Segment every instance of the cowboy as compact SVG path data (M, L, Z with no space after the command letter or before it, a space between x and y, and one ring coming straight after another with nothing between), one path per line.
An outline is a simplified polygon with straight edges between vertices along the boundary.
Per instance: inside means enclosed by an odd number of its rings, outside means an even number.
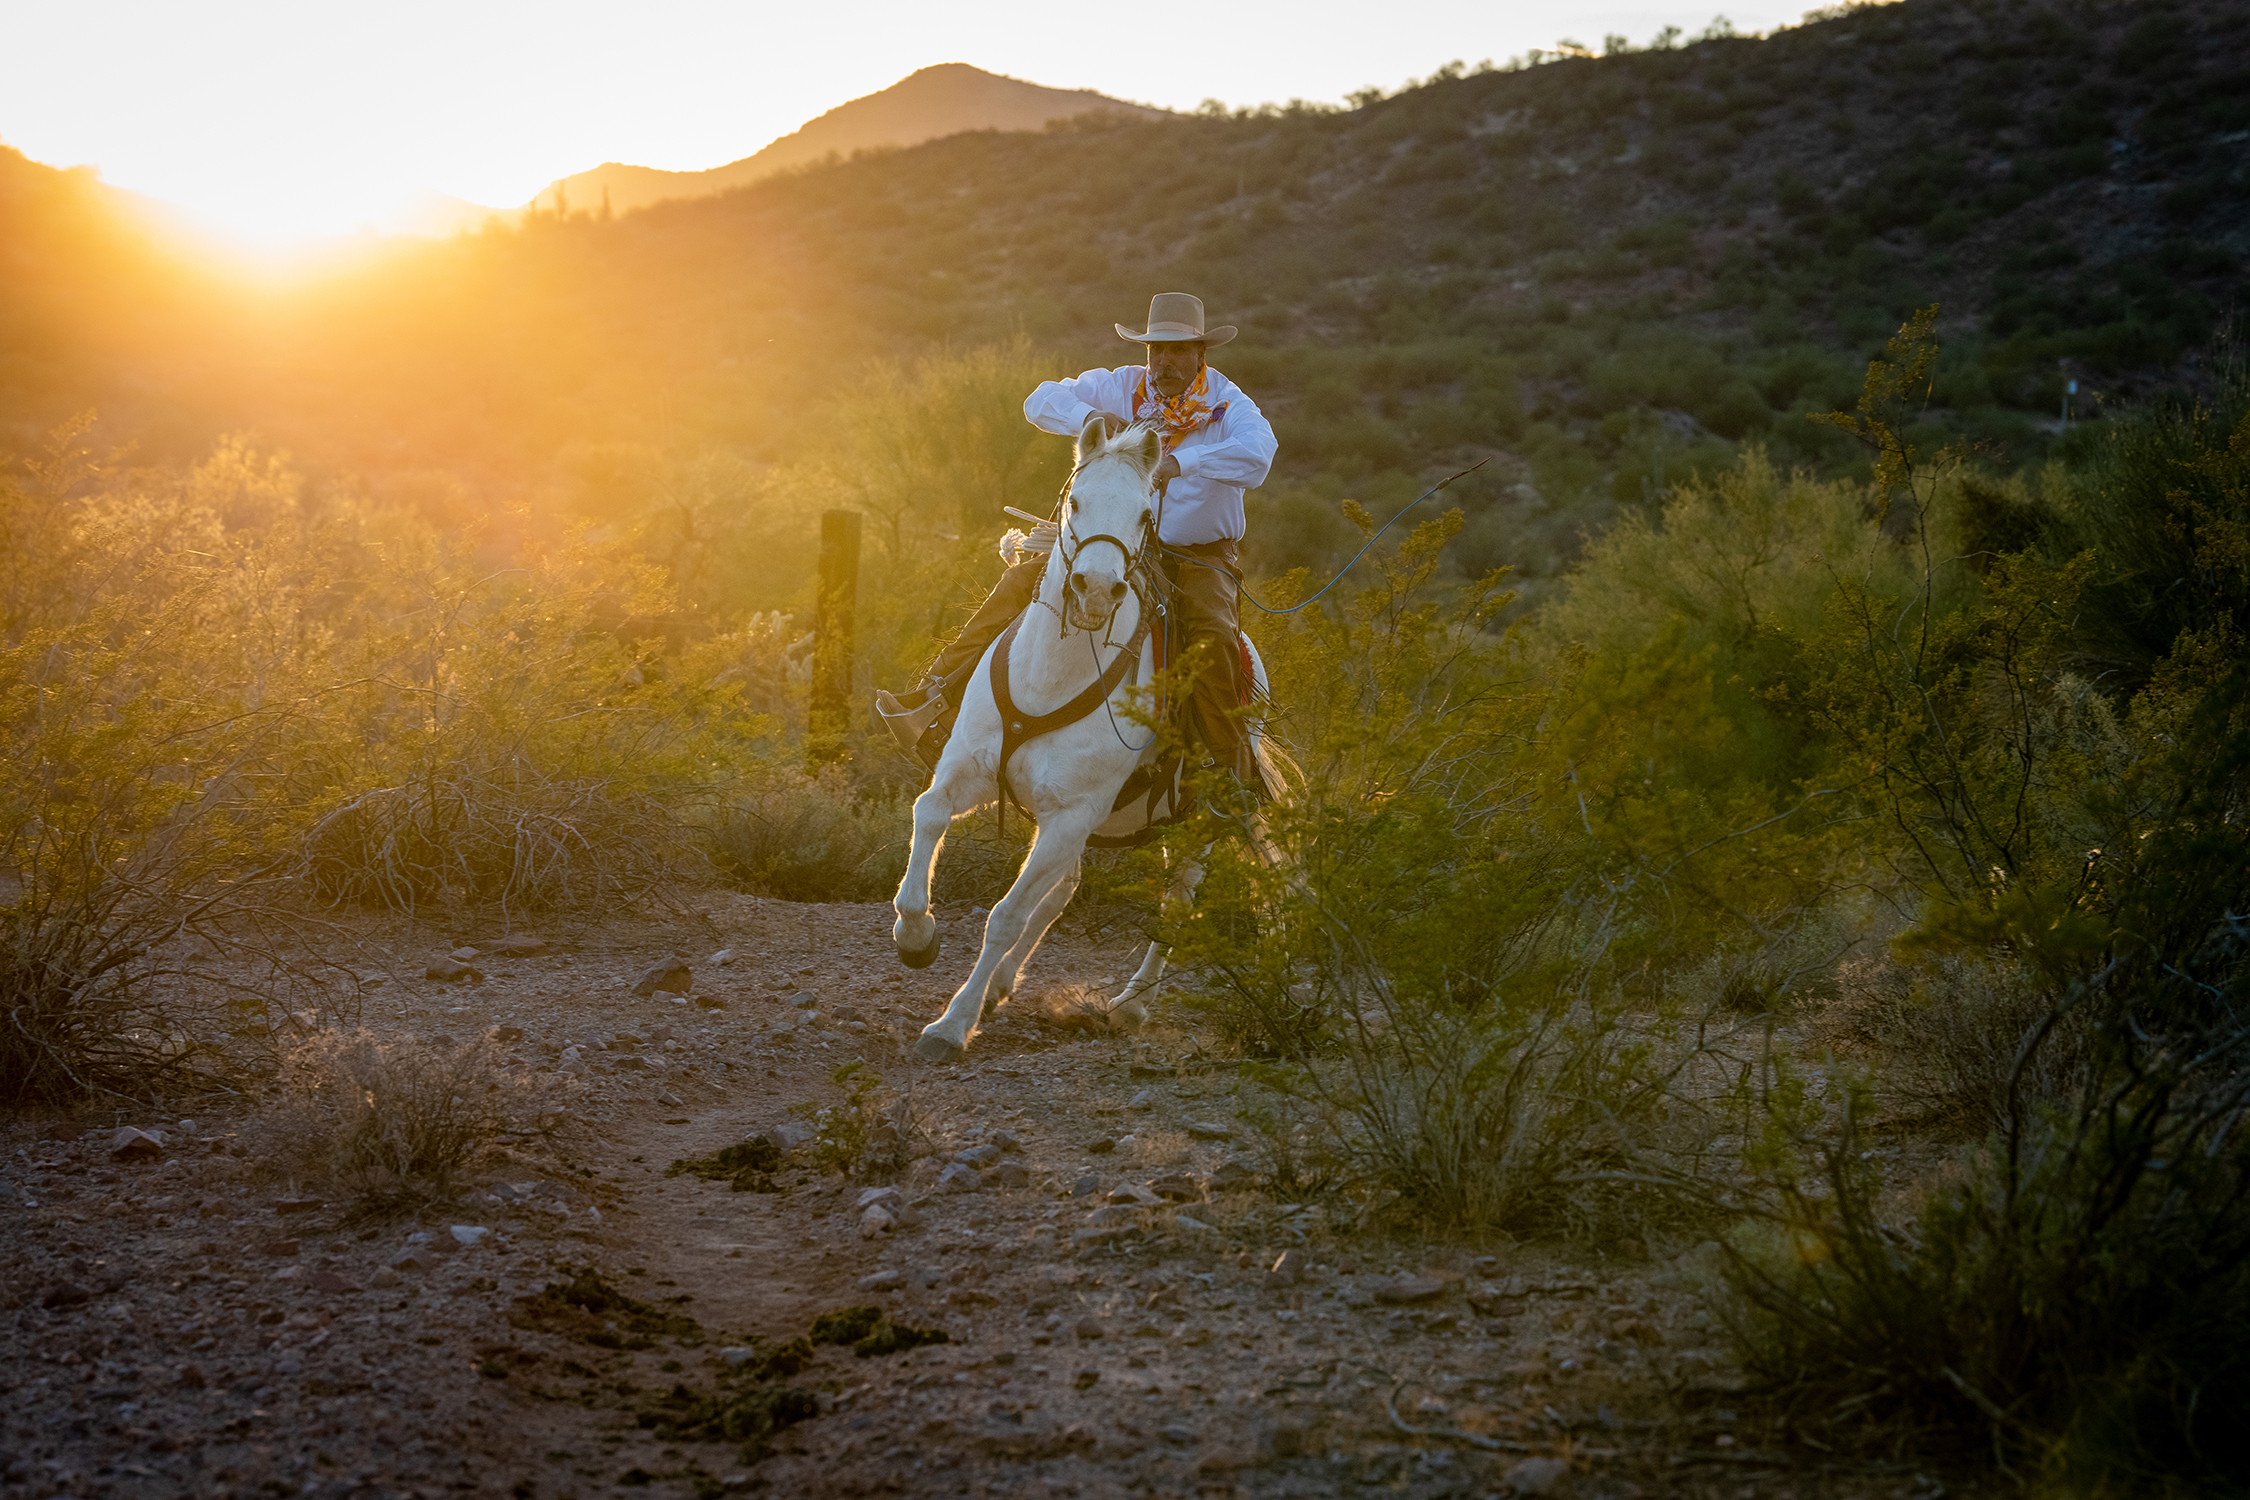
M1230 325L1206 329L1203 303L1191 294L1170 292L1154 295L1143 332L1114 324L1118 336L1145 346L1145 361L1041 384L1025 401L1025 417L1044 432L1073 437L1098 413L1111 436L1135 421L1153 424L1162 436L1163 455L1153 474L1161 494L1159 535L1179 648L1198 654L1197 676L1186 714L1189 729L1213 763L1254 791L1259 785L1240 715L1248 697L1239 633L1239 545L1246 528L1244 492L1265 480L1278 447L1271 426L1250 397L1205 362L1206 351L1232 340L1238 329ZM901 741L914 750L926 730L958 708L959 686L993 640L1034 600L1054 538L1052 523L1004 537L1001 554L1010 565L991 594L929 668L922 686L902 695L878 694L878 707Z

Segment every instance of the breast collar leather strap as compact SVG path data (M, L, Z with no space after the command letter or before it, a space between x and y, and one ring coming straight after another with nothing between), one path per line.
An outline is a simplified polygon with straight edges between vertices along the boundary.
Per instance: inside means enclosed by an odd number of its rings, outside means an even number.
M1025 715L1014 703L1010 689L1008 657L1023 618L1020 614L999 637L990 660L990 685L1001 720L1002 741L997 770L1000 827L1004 830L1007 804L1014 799L1008 780L1008 765L1015 751L1031 740L1064 728L1092 714L1137 666L1143 641L1149 632L1149 610L1143 609L1132 636L1097 680L1058 709L1042 715Z

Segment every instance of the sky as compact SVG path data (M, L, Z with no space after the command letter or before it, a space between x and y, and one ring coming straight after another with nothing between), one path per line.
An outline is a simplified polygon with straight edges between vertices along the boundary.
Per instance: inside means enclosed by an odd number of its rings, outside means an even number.
M1567 38L1600 49L1610 33L1640 45L1667 24L1695 35L1722 9L1737 30L1754 33L1797 22L1807 0L1792 3L1394 0L1374 5L1325 0L1080 7L1023 0L856 0L843 4L641 0L631 5L563 0L387 0L382 6L301 0L0 0L0 142L52 166L94 165L107 182L175 204L207 227L270 245L390 223L414 194L434 190L493 207L523 204L550 180L609 161L691 171L739 159L839 103L884 88L922 66L957 61L1043 84L1188 109L1211 97L1235 107L1297 98L1333 103L1368 85L1391 90L1452 60L1499 62Z

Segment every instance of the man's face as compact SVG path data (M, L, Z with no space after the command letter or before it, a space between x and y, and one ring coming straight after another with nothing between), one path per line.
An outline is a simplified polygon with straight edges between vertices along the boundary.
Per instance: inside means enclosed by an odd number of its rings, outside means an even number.
M1166 399L1174 399L1187 390L1203 369L1205 345L1199 341L1153 342L1146 345L1146 366L1150 383Z

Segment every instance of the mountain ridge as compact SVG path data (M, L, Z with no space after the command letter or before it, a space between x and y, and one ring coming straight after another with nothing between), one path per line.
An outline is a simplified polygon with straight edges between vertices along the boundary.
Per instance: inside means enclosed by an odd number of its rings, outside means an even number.
M975 130L1038 130L1053 122L1095 113L1142 119L1170 118L1172 112L1113 98L1088 89L1062 90L992 73L965 63L951 62L921 68L889 87L842 103L743 158L701 171L676 171L612 162L551 181L516 212L589 209L605 203L616 214L664 201L712 196L788 170L863 150L920 145L931 140Z

